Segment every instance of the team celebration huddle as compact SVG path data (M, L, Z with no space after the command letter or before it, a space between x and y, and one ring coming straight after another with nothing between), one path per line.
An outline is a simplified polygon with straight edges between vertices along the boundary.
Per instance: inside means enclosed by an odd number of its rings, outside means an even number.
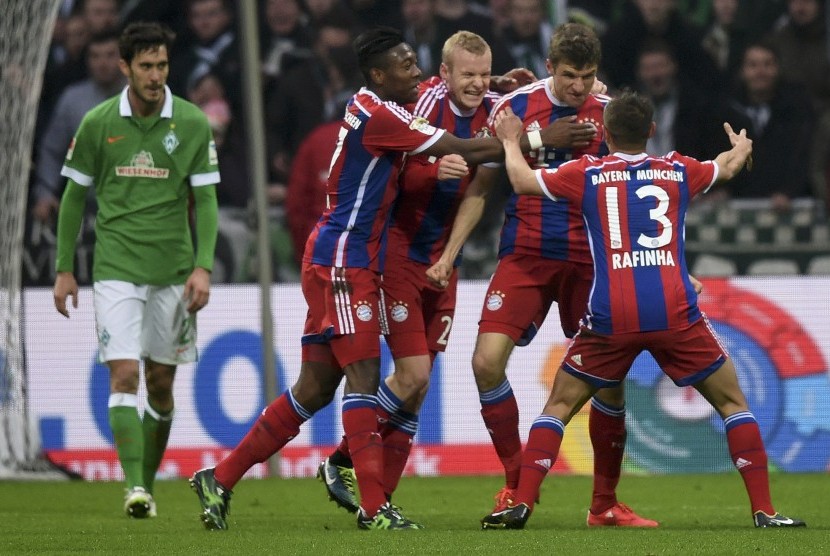
M609 97L597 76L601 55L600 40L589 26L569 22L556 28L548 46L545 76L520 67L499 76L491 75L492 49L479 34L459 30L444 42L438 75L423 75L413 48L398 29L376 26L358 36L353 46L365 84L346 104L326 184L327 204L307 240L302 258L301 288L309 309L301 336L302 358L297 381L266 407L241 441L215 466L199 470L190 478L205 529L228 530L231 498L241 505L254 486L240 482L248 470L279 452L317 412L332 403L343 382L341 443L319 464L320 492L354 515L359 529L424 529L417 516L404 514L395 494L411 452L434 361L452 339L461 249L484 214L486 199L505 170L513 190L506 206L496 266L482 304L471 365L485 427L504 470L504 486L494 494L495 504L469 516L484 529L523 529L533 514L542 483L557 461L568 422L589 402L589 431L593 452L593 485L586 526L658 528L660 516L642 516L617 497L626 440L625 378L638 354L648 352L677 387L694 386L722 420L730 456L745 486L754 527L800 527L805 522L779 513L771 500L766 449L731 359L697 303L702 285L689 273L684 253L684 222L690 200L740 173L752 160L752 142L745 131L722 125L731 148L706 161L673 152L661 157L646 154L646 143L655 132L653 104L629 89ZM73 258L87 194L92 187L97 204L94 303L100 357L110 371L109 421L128 489L123 509L132 519L157 516L154 482L173 422L173 383L177 365L196 361L197 312L208 304L217 226L216 186L221 173L207 117L195 106L173 94L166 84L173 34L159 23L132 23L119 40L120 68L128 83L121 94L90 110L74 137L61 172L69 181L60 206L55 307L68 317L67 301L78 304ZM519 406L506 372L512 351L531 342L555 303L567 345L547 401L524 439L520 433ZM395 371L381 381L381 335L392 353ZM139 365L143 359L147 396L143 417L138 414ZM190 236L190 211L195 214L195 242Z

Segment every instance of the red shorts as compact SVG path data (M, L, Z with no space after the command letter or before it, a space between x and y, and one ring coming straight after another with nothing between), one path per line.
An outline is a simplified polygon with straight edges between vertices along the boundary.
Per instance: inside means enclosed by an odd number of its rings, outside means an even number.
M382 304L385 316L386 340L395 359L404 357L430 354L445 351L452 326L456 302L457 280L457 271L453 272L445 290L433 286L426 276L426 271L430 266L410 259L397 258L387 259L382 282Z
M511 254L501 259L490 281L479 324L479 334L493 332L507 335L519 346L528 345L542 324L553 302L557 302L562 329L567 338L573 337L579 329L580 320L584 314L593 280L593 266L588 264L549 259L529 255Z
M301 285L303 293L309 307L302 340L302 344L329 344L334 357L341 368L357 361L380 357L380 320L379 308L380 274L364 268L338 268L304 263L302 268Z
M619 385L625 377L637 356L644 351L650 352L662 370L679 386L688 386L701 381L721 367L729 355L704 316L686 328L661 331L603 335L597 334L582 326L569 347L563 359L562 368L567 372L597 387L613 387Z

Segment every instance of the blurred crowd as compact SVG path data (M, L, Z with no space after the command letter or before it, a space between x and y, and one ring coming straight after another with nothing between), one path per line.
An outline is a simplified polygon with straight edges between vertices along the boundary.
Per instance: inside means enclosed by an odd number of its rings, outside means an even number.
M564 21L579 21L594 26L604 43L600 75L612 95L626 86L648 95L656 105L657 132L648 145L652 155L676 150L704 160L727 148L722 121L747 130L754 141L754 168L706 197L719 203L727 198L763 198L777 211L788 211L794 199L813 198L819 207L827 207L830 163L830 47L824 2L812 0L258 0L260 55L266 134L268 193L275 279L295 280L303 245L325 202L324 185L345 101L363 84L350 43L363 29L380 23L400 28L416 52L425 78L438 72L443 41L458 29L480 33L492 47L494 75L518 66L531 69L539 78L546 77L545 60L551 31ZM50 244L64 181L58 174L73 134L86 111L126 85L118 67L118 31L130 21L161 20L177 33L168 83L173 92L202 107L215 133L222 177L218 190L222 235L218 248L223 257L216 281L253 281L256 251L251 248L252 199L241 72L238 3L228 0L63 0L49 53L37 122L24 279L31 284L52 284ZM510 187L505 182L502 196L492 196L492 207L465 251L464 278L487 278L493 266L503 201Z

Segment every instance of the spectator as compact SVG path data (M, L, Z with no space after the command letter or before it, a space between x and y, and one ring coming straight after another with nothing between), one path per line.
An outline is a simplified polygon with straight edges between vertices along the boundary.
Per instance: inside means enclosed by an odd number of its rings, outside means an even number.
M366 27L370 27L378 25L386 25L397 28L402 28L401 9L402 0L347 0L347 5L354 14L356 19L362 22Z
M55 216L64 181L60 174L66 153L73 136L85 114L93 107L119 92L126 82L119 68L118 34L112 30L93 36L86 53L86 65L89 78L66 88L59 99L38 148L33 188L34 196L33 216L39 221L47 224Z
M266 117L268 123L269 157L271 161L271 176L273 181L285 183L293 156L303 138L320 123L341 117L347 100L360 88L361 79L356 57L351 46L353 25L350 20L342 16L333 16L321 21L313 51L298 52L285 61L290 65L274 92L267 100Z
M511 57L500 37L496 35L492 19L477 5L467 0L436 0L435 11L439 16L442 29L440 33L444 40L460 29L472 32L482 37L490 46L492 57L492 70L494 74L503 74L514 68Z
M117 30L120 25L118 0L84 0L81 6L80 12L86 22L88 30L91 34L96 34L108 31Z
M714 119L710 117L712 109L717 104L691 82L679 82L677 62L670 47L662 41L655 40L644 44L638 60L637 73L639 91L654 103L654 118L656 125L656 132L647 140L647 153L654 156L664 156L673 151L679 151L700 159L707 159L717 154L708 147L709 138L716 135L716 127L710 124ZM717 122L718 128L723 122Z
M782 78L789 82L806 87L814 103L814 109L823 110L830 108L830 59L828 55L827 30L823 6L819 0L787 0L787 14L786 23L774 33L773 40L780 56L780 69Z
M189 43L183 43L180 37L171 55L169 85L174 94L185 96L193 83L209 72L215 74L221 81L233 109L237 111L241 106L241 87L239 75L239 61L236 37L232 25L234 15L225 0L187 0L186 5L187 26L194 39Z
M808 96L802 90L783 81L781 77L780 62L774 47L769 42L755 42L747 48L743 58L738 89L729 102L724 120L729 122L735 129L745 128L753 142L753 167L751 172L741 172L729 185L728 191L736 198L769 198L776 210L789 210L791 199L811 195L808 183L808 166L805 160L805 153L809 152L813 116Z
M292 163L290 177L288 181L285 203L287 222L291 235L296 263L300 264L306 241L311 231L325 208L326 186L331 160L342 123L338 120L321 124L309 133L300 145Z
M440 64L442 47L445 39L444 32L443 19L435 15L435 0L402 0L401 13L403 21L402 29L407 43L411 45L417 55L418 65L424 75L430 75L436 73Z
M261 40L264 50L262 54L263 64L263 71L266 81L266 90L274 89L278 80L284 72L287 55L305 56L313 46L313 34L306 21L298 0L265 0L264 7L264 16L265 26Z
M688 22L677 9L674 0L635 0L627 5L621 18L610 25L603 41L603 67L609 88L636 87L636 68L639 54L645 42L651 39L660 39L670 45L678 62L678 73L685 80L697 83L703 88L707 88L715 82L717 73L710 57L701 51L703 36L702 29Z
M529 69L537 76L544 76L548 74L546 67L546 57L553 30L551 25L547 22L542 0L510 0L510 18L508 27L504 29L502 37L512 58L512 67L523 67Z
M706 29L702 44L705 51L709 53L720 75L719 79L721 86L727 86L737 73L744 50L748 41L747 32L742 22L737 19L739 0L713 0L712 4L713 12L713 20ZM695 157L695 153L689 155Z

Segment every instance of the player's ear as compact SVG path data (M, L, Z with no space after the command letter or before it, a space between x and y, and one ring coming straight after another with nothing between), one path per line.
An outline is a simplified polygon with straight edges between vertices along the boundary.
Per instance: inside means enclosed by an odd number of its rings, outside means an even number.
M122 58L120 59L119 60L119 68L121 72L124 76L129 78L130 76L130 67L128 63Z
M449 69L447 65L447 64L442 62L440 65L439 69L439 73L440 77L444 80L447 80L449 75Z
M653 120L650 125L648 136L648 138L652 138L656 132L656 124Z
M375 85L382 87L384 83L385 79L385 73L382 69L378 68L371 68L369 74L372 81Z

